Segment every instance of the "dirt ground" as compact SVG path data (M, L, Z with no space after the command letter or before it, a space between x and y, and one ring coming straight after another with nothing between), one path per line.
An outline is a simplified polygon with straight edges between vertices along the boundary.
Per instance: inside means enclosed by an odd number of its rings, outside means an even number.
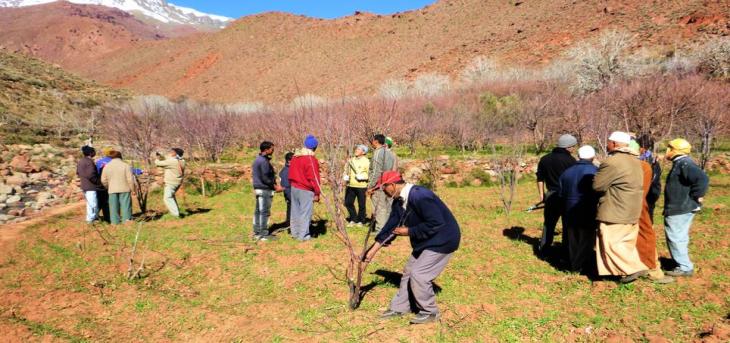
M437 281L438 302L444 316L440 323L421 326L408 325L408 317L384 322L377 319L395 292L402 268L410 250L407 240L399 240L382 252L370 267L364 282L367 290L361 308L351 312L347 307L347 286L337 279L343 270L343 247L330 231L307 243L298 243L282 232L278 241L253 243L250 236L253 201L250 188L239 186L211 199L189 194L179 201L191 214L180 221L164 217L142 224L85 226L81 206L19 229L0 227L0 237L13 239L0 245L0 331L8 342L43 341L212 341L245 342L320 341L445 342L480 341L572 341L727 342L730 338L730 239L729 226L730 176L713 174L706 207L694 222L690 251L697 268L695 276L670 285L655 285L643 279L626 286L610 281L593 281L584 276L567 272L557 258L537 259L532 252L540 233L541 213L522 213L534 200L534 183L521 183L512 214L503 214L495 187L441 188L437 190L459 220L463 234L462 246ZM133 270L144 260L145 268L140 279L128 280L129 259L138 227L140 231ZM276 196L272 220L276 223L284 217L283 200ZM668 257L659 215L656 222L661 257ZM160 194L152 194L153 208L161 211ZM360 240L366 229L353 227L351 234ZM326 219L323 206L318 204L316 218Z

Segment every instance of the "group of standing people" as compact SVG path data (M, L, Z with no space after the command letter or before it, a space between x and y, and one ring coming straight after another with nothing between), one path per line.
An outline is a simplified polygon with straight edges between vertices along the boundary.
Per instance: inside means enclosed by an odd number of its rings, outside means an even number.
M86 223L92 224L98 221L104 221L115 225L130 221L132 217L132 194L135 189L136 181L134 175L140 175L142 171L131 166L123 160L121 152L111 149L102 149L103 156L95 162L96 150L90 146L83 146L81 150L83 157L77 162L77 175L80 180L80 186L86 201ZM156 166L164 169L164 191L163 200L171 215L176 218L181 217L175 194L182 184L185 167L185 162L182 156L184 150L177 148L171 148L165 157L157 152Z
M414 324L423 324L437 320L441 316L435 301L433 280L440 275L460 243L460 228L454 216L444 203L431 190L405 182L397 170L397 157L391 149L392 143L383 134L375 134L369 142L374 150L371 161L367 156L369 149L364 145L357 145L354 149L354 156L347 160L343 179L346 183L345 205L348 211L348 225L358 225L366 222L366 194L372 197L376 235L374 244L361 258L366 262L370 262L381 248L389 244L398 236L408 236L413 250L404 270L399 289L381 319L391 319L414 311L415 315L410 321ZM269 232L268 224L273 196L277 192L283 192L287 205L287 219L292 237L300 241L312 239L309 230L314 202L318 202L321 194L321 184L319 162L315 156L318 140L310 134L304 141L304 148L285 154L285 165L279 174L281 182L277 183L275 171L270 161L275 149L273 143L265 141L260 144L260 152L252 166L253 185L256 202L253 224L254 238L258 240L272 240L277 238ZM356 210L355 199L359 203Z
M313 135L308 135L303 142L303 147L285 155L285 164L279 175L279 183L271 159L275 148L273 142L265 141L259 145L260 151L252 166L252 181L256 203L253 224L254 239L264 241L277 239L269 230L272 201L275 193L282 192L287 205L287 215L284 225L289 227L292 237L303 242L311 239L310 227L314 203L319 202L321 193L321 181L319 161L316 157L316 152L319 142ZM354 146L353 156L347 160L343 177L346 184L344 203L348 212L347 221L349 226L364 225L367 221L366 198L368 194L372 199L375 227L378 232L388 219L392 202L376 185L383 172L397 170L397 158L391 148L393 141L381 134L376 134L369 139L373 151L372 160L367 155L370 149L365 145Z
M632 282L641 277L647 277L655 283L669 283L674 281L673 277L691 276L695 270L688 253L689 233L693 217L701 208L704 196L708 188L708 177L693 161L689 155L691 151L691 144L682 138L669 141L665 158L673 163L664 187L664 226L668 248L676 267L664 272L659 262L653 220L654 207L661 194L661 166L654 154L654 141L648 136L633 137L629 133L617 131L609 136L606 146L609 156L599 164L594 162L595 150L589 145L579 147L577 162L573 156L578 139L570 135L561 136L555 149L539 161L537 172L538 192L545 209L543 231L537 251L544 256L551 247L557 221L562 217L563 229L562 234L563 250L560 255L567 257L571 270L588 273L596 272L600 276L618 276L623 283Z

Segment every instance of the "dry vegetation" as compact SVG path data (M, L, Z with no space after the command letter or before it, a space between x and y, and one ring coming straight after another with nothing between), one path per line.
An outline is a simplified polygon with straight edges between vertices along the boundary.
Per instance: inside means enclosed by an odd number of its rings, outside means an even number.
M1 136L0 141L5 143L36 142L46 142L50 139L61 141L77 134L94 135L101 118L101 109L103 104L123 98L125 94L77 77L49 64L24 56L0 51L0 130Z

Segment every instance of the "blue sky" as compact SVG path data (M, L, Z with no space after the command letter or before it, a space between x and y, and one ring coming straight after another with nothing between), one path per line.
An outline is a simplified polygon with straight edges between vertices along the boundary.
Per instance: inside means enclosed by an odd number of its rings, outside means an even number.
M335 18L353 14L356 10L371 12L379 14L387 14L420 8L436 1L433 0L297 0L261 0L257 1L245 0L232 1L214 0L169 0L170 3L191 8L204 12L236 18L247 15L271 11L281 11L321 18Z

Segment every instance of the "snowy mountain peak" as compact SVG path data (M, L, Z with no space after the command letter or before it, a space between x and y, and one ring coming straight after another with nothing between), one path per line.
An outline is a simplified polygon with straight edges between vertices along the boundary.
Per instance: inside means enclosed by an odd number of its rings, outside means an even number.
M99 5L116 8L135 14L139 14L156 20L164 23L177 24L184 24L198 26L221 28L228 24L232 19L227 17L203 13L193 9L179 6L169 3L164 0L67 0L72 3L79 4ZM43 4L58 1L56 0L0 0L0 7L22 7Z

